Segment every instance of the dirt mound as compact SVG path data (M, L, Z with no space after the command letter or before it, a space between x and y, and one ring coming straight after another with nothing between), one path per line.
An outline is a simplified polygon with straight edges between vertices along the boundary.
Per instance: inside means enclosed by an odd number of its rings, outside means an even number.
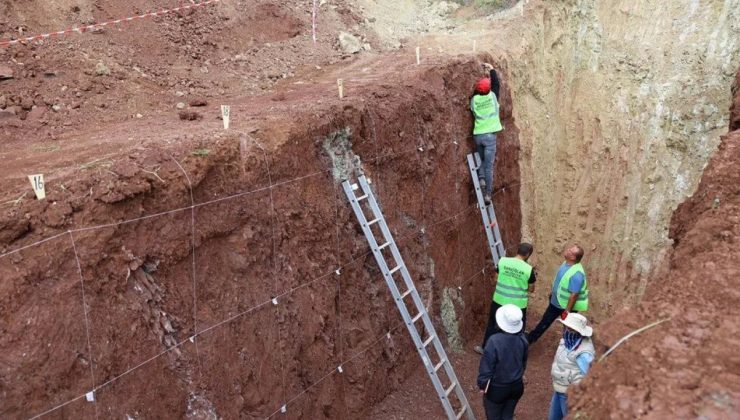
M736 417L740 409L740 357L738 353L740 326L737 321L739 317L740 250L737 243L740 233L740 134L736 124L740 106L740 71L733 89L735 97L732 113L732 131L723 137L718 150L711 159L695 194L678 208L671 221L671 238L676 242L668 274L656 280L640 307L622 310L597 331L600 342L610 344L630 331L656 320L670 318L667 322L632 338L594 368L573 397L573 412L586 418L694 418L723 419Z

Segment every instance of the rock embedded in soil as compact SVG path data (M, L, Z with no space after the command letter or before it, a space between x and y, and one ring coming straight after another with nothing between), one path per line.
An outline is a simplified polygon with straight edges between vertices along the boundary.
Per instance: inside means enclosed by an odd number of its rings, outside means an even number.
M95 75L100 76L107 76L111 74L111 72L109 68L101 61L96 64L95 69Z
M349 33L345 32L340 32L338 39L342 51L347 54L356 54L362 50L362 44L360 40L355 36Z
M200 113L193 111L185 110L183 110L178 113L178 115L181 120L192 121L198 120L202 119L202 115Z
M208 105L208 103L206 99L202 98L197 98L189 101L189 106L194 107L203 107Z
M4 65L0 65L0 80L4 80L13 79L14 75L13 70L9 67Z

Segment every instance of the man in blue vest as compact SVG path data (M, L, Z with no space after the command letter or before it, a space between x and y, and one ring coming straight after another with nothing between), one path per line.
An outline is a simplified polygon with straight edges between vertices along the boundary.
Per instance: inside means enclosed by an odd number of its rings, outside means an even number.
M493 175L496 149L497 135L503 128L500 118L498 101L500 85L496 72L491 64L485 62L483 66L490 72L490 77L481 79L475 84L475 91L470 101L470 109L474 117L474 128L473 133L477 151L481 159L481 165L478 169L478 174L486 203L490 203L493 184Z
M571 245L564 252L565 261L560 267L555 278L549 304L541 320L535 328L526 335L530 344L538 340L542 335L558 317L565 319L570 312L585 312L588 308L588 288L585 272L581 264L584 253L583 248L578 245Z
M485 332L482 346L476 346L475 351L482 354L489 337L499 331L496 319L496 314L499 308L507 304L513 304L522 311L522 325L526 325L526 315L529 293L533 293L535 289L536 276L533 268L527 261L533 252L533 246L528 243L521 243L518 248L516 257L502 257L495 269L498 274L494 293L492 297L488 324Z

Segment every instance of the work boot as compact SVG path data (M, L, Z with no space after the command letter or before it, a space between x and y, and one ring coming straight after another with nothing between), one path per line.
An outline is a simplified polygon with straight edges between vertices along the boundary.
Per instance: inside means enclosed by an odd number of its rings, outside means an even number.
M484 349L480 346L478 345L474 347L474 351L477 353L482 355L484 353Z
M482 191L485 191L486 187L486 182L484 178L479 178L479 184L481 188Z
M484 200L485 204L490 205L491 203L491 195L490 193L486 193L485 195L484 193Z

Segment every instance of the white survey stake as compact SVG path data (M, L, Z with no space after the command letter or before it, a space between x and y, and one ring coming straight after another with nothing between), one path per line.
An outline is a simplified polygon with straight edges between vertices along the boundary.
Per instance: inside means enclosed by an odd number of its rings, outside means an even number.
M221 107L222 117L225 131L229 129L230 121L230 106L228 105L222 105Z
M46 195L45 192L45 186L44 181L43 174L39 174L35 175L29 175L28 177L33 189L36 196L38 200L44 199Z

